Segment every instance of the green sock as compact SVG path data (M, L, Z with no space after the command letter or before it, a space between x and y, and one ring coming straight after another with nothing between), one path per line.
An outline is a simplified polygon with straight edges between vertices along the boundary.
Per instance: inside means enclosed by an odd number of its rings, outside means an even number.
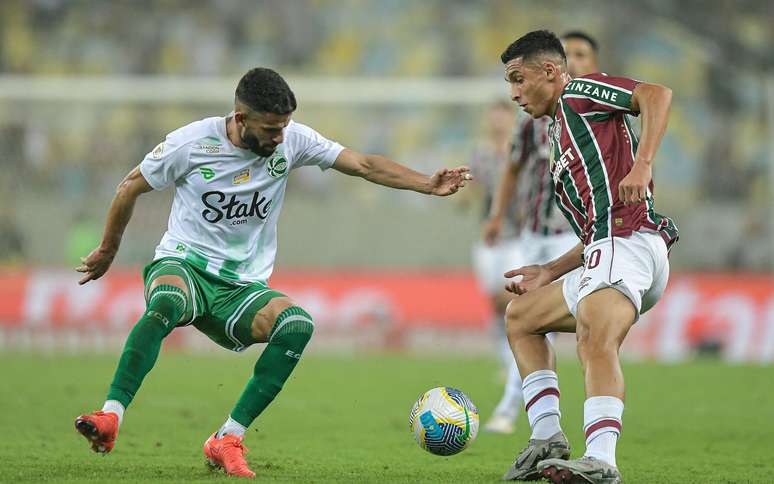
M254 368L254 373L231 413L231 418L245 427L249 426L254 420L271 402L279 392L297 364L306 345L310 339L314 328L311 316L299 307L293 306L280 313L270 333L268 344L259 358Z
M131 403L145 376L153 367L158 356L162 341L174 328L177 322L184 313L186 305L186 297L183 289L170 285L159 285L151 291L145 312L133 329L127 339L108 393L107 400L117 400L126 408Z

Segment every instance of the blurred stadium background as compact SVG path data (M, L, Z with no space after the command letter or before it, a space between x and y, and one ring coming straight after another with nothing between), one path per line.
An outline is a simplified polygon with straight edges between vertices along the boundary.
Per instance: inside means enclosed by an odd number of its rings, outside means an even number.
M111 273L98 282L79 288L72 267L97 244L114 186L168 132L195 119L229 112L236 81L250 66L271 66L287 77L301 104L295 118L360 151L383 153L423 171L467 162L481 134L483 113L494 102L508 97L498 53L519 34L538 28L584 30L599 38L603 70L668 85L675 91L670 127L656 162L657 208L677 220L682 237L671 256L674 278L665 300L637 326L628 344L627 356L675 360L704 351L735 360L774 361L774 58L771 54L774 8L766 1L495 1L303 0L124 1L4 0L0 5L0 265L0 345L1 349L70 350L117 348L142 309L139 273L165 228L172 192L142 196ZM339 175L306 169L294 172L280 225L279 255L272 285L289 292L316 316L319 329L311 350L447 349L450 344L481 353L492 347L486 298L479 291L470 270L470 245L479 237L480 203L474 196L437 199L379 188ZM210 348L189 331L172 339L176 345Z

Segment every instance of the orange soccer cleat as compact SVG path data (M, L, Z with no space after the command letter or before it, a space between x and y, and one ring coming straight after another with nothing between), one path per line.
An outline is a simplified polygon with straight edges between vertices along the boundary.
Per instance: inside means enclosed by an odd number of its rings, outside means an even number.
M228 475L240 477L255 477L255 473L248 468L244 455L249 450L242 445L242 438L234 435L227 434L218 439L214 433L204 444L204 452L207 458L209 465L214 468L223 468Z
M110 412L97 411L88 415L82 415L76 418L75 423L76 430L90 442L92 450L99 453L106 454L113 450L118 433L119 422L117 414Z

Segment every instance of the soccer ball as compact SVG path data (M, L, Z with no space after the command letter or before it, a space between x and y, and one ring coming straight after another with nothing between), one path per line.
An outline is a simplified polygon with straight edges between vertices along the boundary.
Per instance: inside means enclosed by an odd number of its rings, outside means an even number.
M412 408L409 418L410 429L419 445L424 449L436 455L446 456L456 454L465 449L476 437L479 425L479 417L478 410L469 398L462 391L449 387L438 387L425 392L417 401Z

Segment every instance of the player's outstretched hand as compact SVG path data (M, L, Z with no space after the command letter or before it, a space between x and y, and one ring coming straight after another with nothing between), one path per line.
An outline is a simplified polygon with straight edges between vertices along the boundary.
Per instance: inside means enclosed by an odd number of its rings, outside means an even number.
M82 264L76 268L76 271L86 274L80 280L77 284L82 285L92 280L96 280L106 273L112 263L115 256L115 251L106 249L100 246L95 249L86 257L81 258Z
M522 276L521 281L509 281L505 287L506 291L521 295L527 292L535 290L551 283L553 279L550 271L541 265L530 265L509 271L503 275L507 278L512 278L518 276Z
M465 166L450 169L446 168L439 169L430 179L430 194L440 196L447 196L455 193L461 188L465 186L466 182L473 179L472 175L469 173L470 169Z

